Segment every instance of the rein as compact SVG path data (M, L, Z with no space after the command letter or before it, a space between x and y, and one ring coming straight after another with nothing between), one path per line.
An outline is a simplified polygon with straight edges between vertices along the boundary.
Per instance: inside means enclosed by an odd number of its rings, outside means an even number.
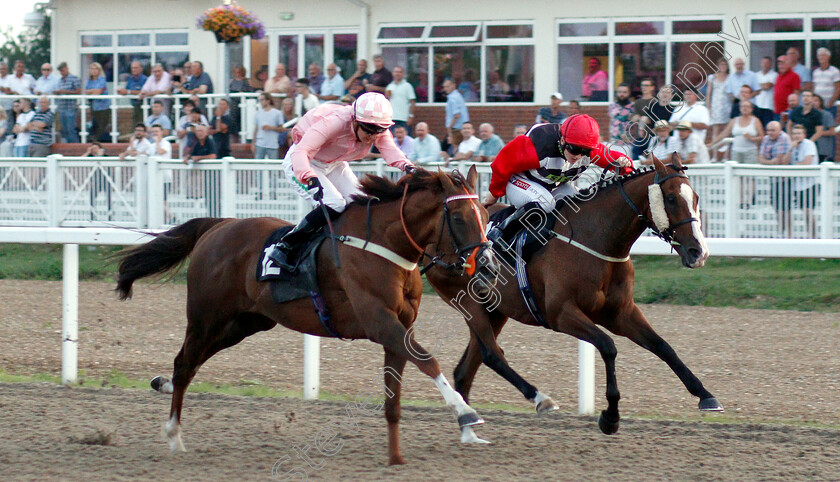
M621 194L624 200L631 208L642 223L651 230L653 234L673 246L678 246L681 244L673 239L674 230L683 224L687 224L698 220L693 217L689 217L674 223L669 223L667 227L663 228L643 214L640 210L627 194L624 188L623 183L619 182L618 187ZM678 172L659 178L659 173L655 172L652 186L656 186L659 190L661 198L661 184L672 178L678 177L687 179L689 177L683 172L685 168L679 169L673 166L669 166L678 171Z
M439 246L443 233L444 225L449 229L453 247L459 258L453 263L448 263L442 260L443 253L433 256L427 253L412 237L405 222L404 209L407 199L409 185L406 184L400 206L400 219L403 230L411 245L417 250L421 257L427 257L432 260L419 271L423 274L435 265L441 266L445 269L460 274L474 274L477 262L475 258L482 248L486 248L490 244L482 231L482 242L469 244L462 246L458 240L452 225L451 215L448 206L450 202L461 200L469 200L472 204L480 225L482 224L478 210L474 202L479 198L477 194L460 194L446 197L443 202L443 209L444 213L441 223L441 227L438 242L435 246ZM469 255L464 254L471 251Z

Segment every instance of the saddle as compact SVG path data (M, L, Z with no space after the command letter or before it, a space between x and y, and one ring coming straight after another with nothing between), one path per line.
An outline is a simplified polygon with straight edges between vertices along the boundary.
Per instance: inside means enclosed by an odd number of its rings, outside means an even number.
M284 226L274 231L266 240L257 265L256 280L262 282L267 280L270 284L272 299L275 303L282 303L307 297L311 298L322 325L328 334L333 337L340 338L331 319L324 300L319 288L317 276L317 254L324 240L328 237L324 230L317 232L311 238L292 249L287 259L289 265L293 266L292 270L285 269L268 257L286 233L290 231L295 226Z

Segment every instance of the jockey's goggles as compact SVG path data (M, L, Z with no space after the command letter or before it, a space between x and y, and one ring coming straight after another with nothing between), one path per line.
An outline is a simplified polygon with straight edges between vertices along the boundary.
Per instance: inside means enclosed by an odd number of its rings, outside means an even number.
M373 124L358 122L359 127L368 134L373 135L379 134L383 132L388 129L388 127L384 127Z
M589 156L592 149L585 147L578 146L569 144L565 144L564 149L568 151L571 155L578 155Z

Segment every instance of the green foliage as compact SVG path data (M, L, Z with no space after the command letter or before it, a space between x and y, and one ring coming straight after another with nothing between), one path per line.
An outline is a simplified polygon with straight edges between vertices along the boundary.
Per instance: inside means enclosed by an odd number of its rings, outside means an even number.
M22 244L0 244L0 279L61 280L62 272L62 245ZM88 281L113 281L116 270L116 263L108 258L122 248L115 246L79 246L80 279Z
M26 66L26 70L37 78L40 73L40 66L44 63L50 62L51 26L50 18L52 13L46 9L46 5L42 4L37 10L46 16L44 22L40 28L33 33L31 31L21 33L15 38L12 33L11 27L7 27L4 31L0 32L0 59L6 59L9 64L9 70L11 73L14 62L22 59Z

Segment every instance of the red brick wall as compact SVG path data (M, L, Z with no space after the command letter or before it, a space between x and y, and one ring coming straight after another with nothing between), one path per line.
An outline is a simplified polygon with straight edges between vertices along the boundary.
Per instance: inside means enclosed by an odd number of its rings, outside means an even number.
M64 143L60 144L55 144L51 147L53 153L71 157L83 155L90 144L77 144ZM248 144L231 144L232 157L239 159L249 159L253 157ZM112 143L108 144L102 144L107 156L117 156L127 148L128 143Z
M511 140L514 127L519 124L523 124L529 127L533 124L538 110L541 106L480 106L468 107L471 121L477 129L479 124L487 122L493 125L496 133L506 142ZM430 131L441 140L445 137L445 106L418 106L415 111L415 120L429 123ZM602 107L585 107L581 109L582 113L593 116L600 124L602 132L608 132L609 120L606 106ZM563 107L564 112L568 113L568 107Z

